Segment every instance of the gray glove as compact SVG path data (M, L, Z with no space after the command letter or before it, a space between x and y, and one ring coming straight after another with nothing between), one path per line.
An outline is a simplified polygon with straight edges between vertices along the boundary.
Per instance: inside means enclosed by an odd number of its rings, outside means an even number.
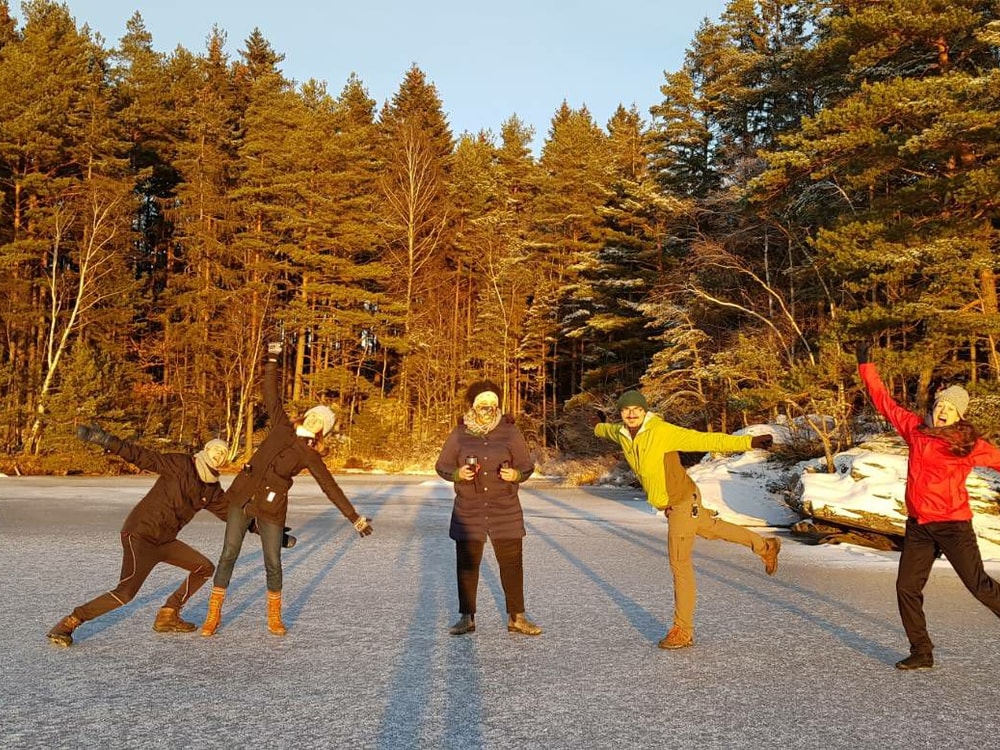
M79 439L86 442L92 442L99 445L106 450L109 449L111 441L113 436L102 429L96 424L90 425L81 425L77 427L76 434Z

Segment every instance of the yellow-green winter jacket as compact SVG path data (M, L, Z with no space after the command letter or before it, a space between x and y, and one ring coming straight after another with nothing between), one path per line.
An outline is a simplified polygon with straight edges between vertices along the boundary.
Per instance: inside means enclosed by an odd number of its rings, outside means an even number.
M740 452L749 450L752 436L736 436L719 433L709 433L680 427L667 422L655 414L647 412L645 419L634 439L622 423L602 423L595 426L594 434L598 437L615 443L620 446L629 465L638 478L651 505L659 510L689 499L696 493L696 486L682 466L678 452Z

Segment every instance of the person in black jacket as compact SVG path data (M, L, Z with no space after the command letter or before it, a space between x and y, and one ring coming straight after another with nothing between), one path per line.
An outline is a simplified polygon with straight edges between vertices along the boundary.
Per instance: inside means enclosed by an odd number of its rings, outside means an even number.
M538 635L543 631L525 616L523 581L522 546L525 529L518 491L520 486L533 472L534 466L523 437L511 418L502 414L499 401L499 389L493 382L484 380L471 384L465 393L469 409L458 426L448 436L436 464L436 471L443 479L453 482L456 494L449 534L456 544L456 564L460 619L448 630L454 636L474 632L479 572L487 536L491 541L497 560L508 613L508 631L528 635Z
M213 636L220 624L222 607L229 583L247 531L253 526L260 535L266 576L268 630L275 635L284 635L287 631L281 616L281 597L283 582L281 559L282 537L288 506L288 492L296 475L307 468L328 498L355 527L361 536L371 535L372 527L367 519L359 515L336 482L324 462L321 454L323 438L335 427L335 415L329 407L318 405L308 410L299 421L291 422L282 405L278 385L278 360L282 350L281 343L271 342L265 360L263 386L263 399L270 421L269 433L225 492L229 505L224 545L215 574L206 617L201 629L201 636Z
M73 644L72 634L82 623L94 619L131 601L155 566L162 562L190 571L188 577L170 596L157 614L153 627L156 632L192 632L197 626L180 618L180 610L213 573L214 566L210 560L176 537L200 509L206 509L221 520L226 521L228 504L218 483L219 468L227 461L228 445L224 440L210 440L197 454L171 453L162 454L122 440L106 432L96 425L78 427L77 434L80 439L97 444L140 468L160 475L149 491L130 512L121 529L123 556L120 579L116 588L76 608L47 633L48 640L57 645L68 646Z

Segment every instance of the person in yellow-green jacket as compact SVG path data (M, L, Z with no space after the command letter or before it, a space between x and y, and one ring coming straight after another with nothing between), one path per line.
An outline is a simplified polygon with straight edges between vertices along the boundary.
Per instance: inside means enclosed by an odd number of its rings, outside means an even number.
M668 523L668 556L673 577L675 606L672 628L658 644L661 649L676 649L693 645L696 589L692 556L696 536L742 544L761 557L768 575L776 572L780 541L773 537L765 538L746 528L724 521L702 507L699 489L682 466L678 452L739 452L751 449L769 449L774 441L770 434L740 436L702 432L677 426L648 411L647 401L639 391L631 390L621 394L616 404L623 423L597 423L593 434L620 446L629 465L638 478L650 504L665 513Z

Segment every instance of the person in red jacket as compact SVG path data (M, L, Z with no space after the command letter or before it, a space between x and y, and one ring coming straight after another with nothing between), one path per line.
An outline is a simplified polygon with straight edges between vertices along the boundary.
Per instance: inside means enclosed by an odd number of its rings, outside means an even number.
M867 345L857 345L856 352L860 374L874 405L906 442L909 448L905 494L907 516L904 541L896 581L897 602L902 622L910 644L910 655L895 664L901 671L933 668L933 645L928 632L923 607L923 591L938 551L942 552L972 595L1000 618L1000 584L986 573L973 526L966 479L975 465L1000 470L1000 450L981 438L976 428L963 418L969 402L968 392L954 384L936 394L930 417L927 421L893 401L869 357Z
M221 520L226 520L228 502L224 500L218 479L219 469L226 461L229 444L219 439L209 440L201 451L193 455L182 453L160 453L120 439L93 424L77 428L77 436L82 440L95 443L140 468L160 475L146 495L135 506L124 521L120 534L123 551L120 579L115 588L76 608L47 633L48 640L59 646L70 646L73 642L72 634L77 627L132 601L156 564L163 562L189 571L187 578L169 597L157 614L153 627L156 632L190 632L196 629L195 624L182 620L179 615L181 608L199 589L214 572L211 560L176 537L198 511L205 509Z

